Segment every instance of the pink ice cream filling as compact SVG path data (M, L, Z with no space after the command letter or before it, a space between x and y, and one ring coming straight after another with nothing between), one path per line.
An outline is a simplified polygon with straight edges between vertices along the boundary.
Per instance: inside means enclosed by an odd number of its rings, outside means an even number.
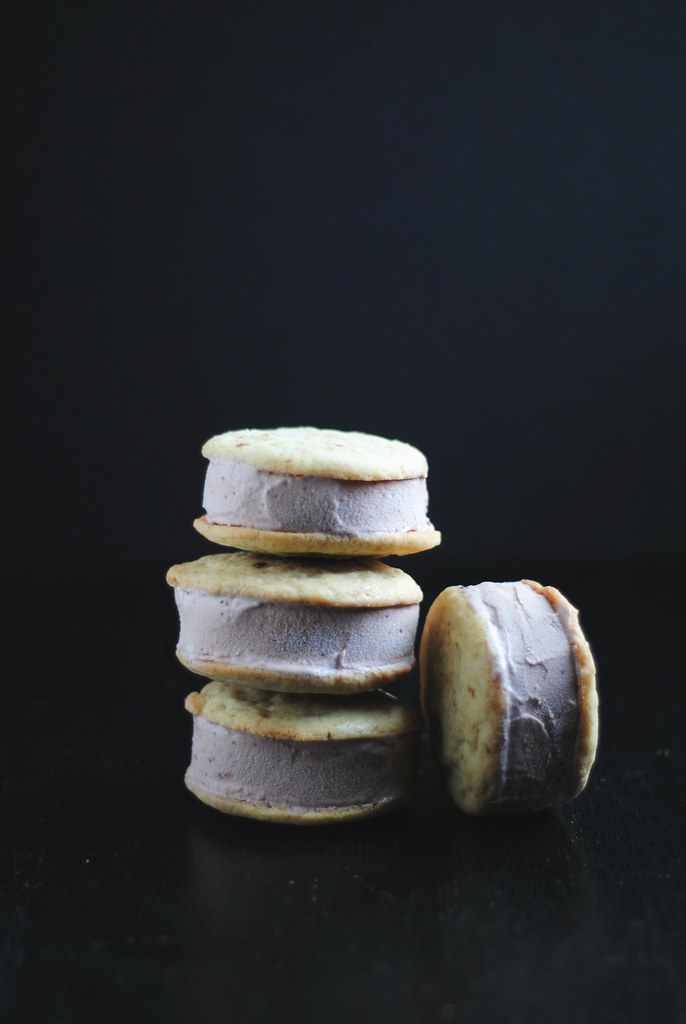
M501 756L501 786L493 801L493 810L532 810L561 804L576 794L575 754L579 727L578 674L572 646L562 620L545 596L523 583L497 584L486 582L466 588L472 605L484 615L489 625L492 647L506 708Z
M180 634L177 651L188 660L224 662L228 665L311 677L384 670L390 674L408 671L414 665L414 645L420 605L363 608L269 602L237 596L219 595L176 587L175 594L180 620Z
M186 778L191 787L214 796L256 804L285 808L295 812L319 809L339 809L379 803L406 795L413 785L416 773L418 740L416 733L371 738L317 741L298 741L257 736L220 726L198 715L194 719L192 755Z
M210 524L245 527L262 530L354 536L378 533L415 531L434 528L427 517L428 495L425 478L383 481L363 481L292 475L263 471L245 464L211 460L207 472L203 500L207 520Z

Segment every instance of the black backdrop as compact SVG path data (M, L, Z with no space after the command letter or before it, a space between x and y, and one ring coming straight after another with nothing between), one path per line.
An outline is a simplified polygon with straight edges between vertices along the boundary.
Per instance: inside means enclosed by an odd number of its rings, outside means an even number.
M9 33L12 98L9 157L15 176L9 215L18 229L8 259L17 316L5 340L20 369L9 391L10 499L21 535L6 557L21 571L39 541L41 564L73 571L158 567L206 549L189 527L200 508L203 439L229 428L303 423L366 430L416 443L430 458L433 519L443 531L445 559L608 558L635 560L684 555L684 531L674 475L683 441L684 215L684 16L682 4L340 3L141 3L23 4Z
M0 721L0 1018L9 1022L213 1021L398 1022L673 1024L686 1019L685 782L683 691L683 504L678 486L684 448L685 7L679 3L353 2L99 2L18 4L4 24L11 103L7 134L10 315L3 319L7 530L3 550L5 617ZM211 812L183 790L191 733L182 697L200 683L175 661L176 615L163 576L168 565L212 550L190 525L200 510L204 439L229 428L305 423L370 431L416 443L429 456L432 517L445 536L442 547L403 561L430 601L445 585L528 576L557 586L578 606L599 667L602 745L585 794L561 811L510 821L473 821L452 807L422 745L420 798L405 813L338 829L278 829ZM396 691L417 703L416 674Z

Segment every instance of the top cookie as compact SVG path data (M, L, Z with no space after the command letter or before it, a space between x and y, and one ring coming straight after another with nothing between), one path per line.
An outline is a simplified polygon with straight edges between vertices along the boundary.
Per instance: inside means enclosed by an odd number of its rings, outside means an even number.
M233 683L214 679L200 691L189 694L185 703L186 709L195 715L202 715L207 721L237 731L270 738L303 741L373 738L409 733L418 730L419 720L416 712L382 690L355 695L280 693L256 689L250 679L243 685L238 677Z
M426 458L419 450L403 442L363 433L305 427L262 429L249 429L230 431L210 438L203 447L202 453L207 459L244 463L263 471L336 479L368 481L401 480L426 477L428 470Z
M311 561L297 558L286 559L246 552L207 555L192 562L173 565L165 576L170 585L186 590L196 590L215 595L233 595L271 602L365 608L418 604L422 599L422 591L412 578L400 569L372 559L328 560Z

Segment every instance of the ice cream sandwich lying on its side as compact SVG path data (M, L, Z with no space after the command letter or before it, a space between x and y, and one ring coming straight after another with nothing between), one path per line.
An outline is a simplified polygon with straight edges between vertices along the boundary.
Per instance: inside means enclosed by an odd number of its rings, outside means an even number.
M194 716L192 759L185 778L187 787L202 801L227 813L294 824L319 824L366 817L390 809L406 801L415 790L419 715L383 691L349 697L278 693L254 690L250 683L214 681L186 698L186 707Z
M211 438L201 450L209 460L203 499L206 514L194 522L197 530L214 543L247 550L285 555L374 556L411 554L440 544L440 535L428 520L427 463L422 453L408 444L362 433L301 427L266 430L249 429L228 432Z
M422 592L412 578L401 570L371 559L347 560L284 559L246 552L216 554L170 568L166 579L174 588L180 619L179 660L192 671L211 678L232 680L236 675L263 689L298 692L355 692L375 689L410 671L414 664L414 644Z
M450 587L442 592L429 610L420 646L420 673L422 704L428 727L429 743L455 802L466 813L532 812L565 803L577 795L586 784L596 753L598 719L594 661L579 625L577 612L556 589L527 581Z

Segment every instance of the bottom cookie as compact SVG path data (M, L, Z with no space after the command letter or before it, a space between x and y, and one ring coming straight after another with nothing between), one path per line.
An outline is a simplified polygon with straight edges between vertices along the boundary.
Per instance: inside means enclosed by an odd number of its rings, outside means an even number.
M194 716L192 759L185 778L187 788L203 802L226 813L291 824L323 824L363 818L386 812L411 798L416 784L419 716L383 691L354 697L275 693L217 680L186 698L186 707Z
M414 788L401 796L385 798L376 803L356 804L345 807L335 807L315 809L281 806L220 797L215 794L202 790L186 778L185 783L188 790L204 803L213 808L228 814L284 824L311 825L321 825L361 819L374 816L390 811L407 803L414 794Z

